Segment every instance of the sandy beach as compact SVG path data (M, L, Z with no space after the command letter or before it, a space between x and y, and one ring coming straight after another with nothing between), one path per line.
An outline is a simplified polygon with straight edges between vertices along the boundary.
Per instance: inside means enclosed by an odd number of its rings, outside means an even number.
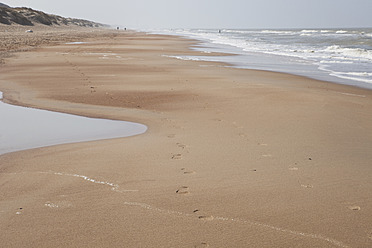
M125 138L61 145L5 154L0 156L0 238L2 247L372 247L372 91L354 87L324 82L287 74L229 68L221 63L179 60L168 56L202 54L189 48L199 42L176 37L127 31L83 29L87 31L44 30L31 33L7 34L7 42L1 43L0 88L7 103L91 117L130 121L145 124L148 128L146 134ZM18 45L14 46L14 39L19 39Z

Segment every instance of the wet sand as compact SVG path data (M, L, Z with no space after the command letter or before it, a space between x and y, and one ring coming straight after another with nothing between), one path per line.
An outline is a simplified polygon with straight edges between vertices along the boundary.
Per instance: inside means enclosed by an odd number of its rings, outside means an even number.
M75 45L60 41L13 54L0 66L0 90L4 92L4 102L86 116L138 122L148 126L148 131L142 135L126 138L55 146L0 155L0 239L6 247L372 247L372 165L372 91L318 81L302 77L278 73L227 68L221 63L176 60L162 55L200 54L188 48L197 42L169 36L147 35L143 33L110 31L111 36L97 31L87 37L67 38L68 42L88 42Z

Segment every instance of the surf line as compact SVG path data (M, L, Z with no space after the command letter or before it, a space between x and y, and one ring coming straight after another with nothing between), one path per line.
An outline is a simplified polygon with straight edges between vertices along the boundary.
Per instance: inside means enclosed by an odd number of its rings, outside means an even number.
M121 190L119 189L119 185L117 184L106 181L101 181L97 179L91 178L87 176L78 174L74 174L58 172L48 171L50 172L38 172L41 174L48 174L53 175L64 176L80 178L86 181L96 184L105 185L111 187L111 190L117 192L121 193L128 192L137 192L140 190Z
M235 222L264 228L268 228L276 231L290 234L303 237L326 241L338 247L344 248L348 248L350 247L340 241L320 235L316 234L306 233L278 227L263 223L247 220L236 218L220 217L216 216L216 217L211 216L210 220ZM157 207L154 207L150 205L145 203L133 202L124 202L124 205L139 207L147 210L159 212L160 213L164 213L172 215L188 217L195 217L195 215L189 213L185 213L178 211L162 209Z
M312 239L322 240L330 243L338 247L344 248L348 248L350 247L340 241L321 235L317 234L306 233L278 227L263 223L237 218L219 217L217 216L210 218L211 220L232 222L245 224L259 227L271 229L275 231L281 232ZM132 192L136 192L139 190L119 190L120 186L117 184L105 181L96 180L86 176L77 174L71 174L49 171L51 172L40 172L46 174L52 174L62 176L70 176L80 178L92 183L98 184L105 185L110 187L112 191L119 193ZM155 207L145 203L125 201L123 204L128 206L139 207L151 211L155 211L161 213L177 216L191 217L195 217L195 214L180 212L181 211L169 210Z

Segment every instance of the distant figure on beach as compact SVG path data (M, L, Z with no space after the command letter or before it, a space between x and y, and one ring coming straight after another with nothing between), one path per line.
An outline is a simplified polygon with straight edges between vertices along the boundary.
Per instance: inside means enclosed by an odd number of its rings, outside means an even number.
M119 30L119 27L117 27L117 30Z
M221 33L221 30L217 31L220 33Z

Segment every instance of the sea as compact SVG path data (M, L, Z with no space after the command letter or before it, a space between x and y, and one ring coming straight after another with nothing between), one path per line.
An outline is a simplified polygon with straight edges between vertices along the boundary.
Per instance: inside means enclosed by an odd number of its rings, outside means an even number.
M235 67L242 68L272 71L294 74L336 83L351 85L364 88L372 89L372 28L354 28L352 29L264 29L260 30L244 29L187 29L151 30L152 33L176 35L200 40L201 45L194 48L205 53L220 52L236 54L235 56L172 56L179 59L188 60L201 60L226 62Z

